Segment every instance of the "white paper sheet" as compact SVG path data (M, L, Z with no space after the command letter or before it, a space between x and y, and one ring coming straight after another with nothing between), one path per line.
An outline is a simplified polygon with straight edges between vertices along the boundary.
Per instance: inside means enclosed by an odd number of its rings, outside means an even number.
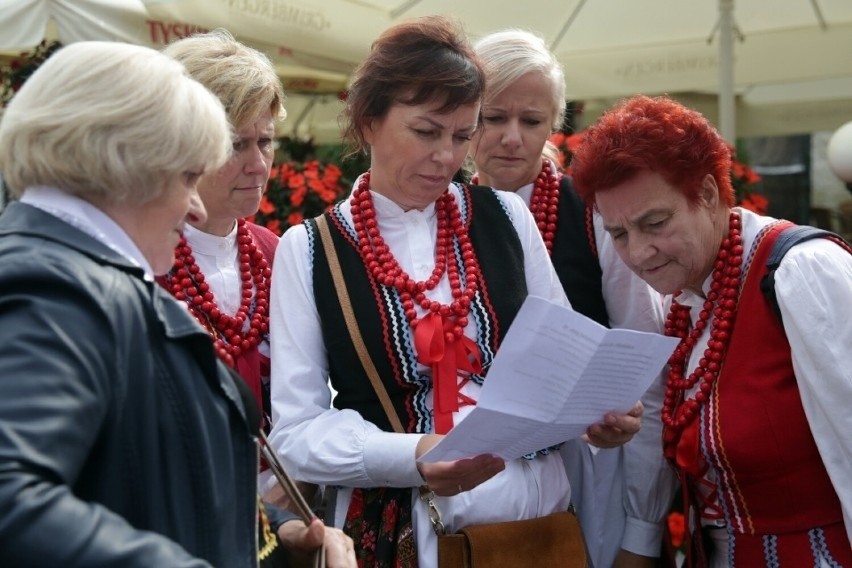
M610 411L626 412L639 400L660 372L678 343L678 339L657 334L619 329L610 330L577 312L531 295L525 301L506 335L488 373L475 408L447 434L443 440L419 459L424 462L447 461L483 454L492 454L510 460L582 435L588 426L601 420Z

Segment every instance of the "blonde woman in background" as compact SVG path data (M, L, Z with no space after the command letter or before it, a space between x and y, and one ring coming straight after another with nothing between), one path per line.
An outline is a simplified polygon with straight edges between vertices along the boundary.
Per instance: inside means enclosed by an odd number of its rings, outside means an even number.
M205 173L198 181L198 192L207 212L206 219L190 220L175 251L176 265L159 282L176 297L181 300L210 335L219 358L238 372L252 392L262 420L260 427L269 432L269 297L272 265L279 238L267 229L245 219L256 213L269 177L273 160L276 122L286 118L282 83L267 56L235 40L227 30L220 29L179 39L165 48L164 53L182 63L191 75L219 98L226 109L234 132L230 157L220 168ZM355 566L351 540L339 530L325 527L320 519L314 519L309 528L292 514L268 503L259 519L259 546L262 561L278 553L274 531L288 552L314 548L324 543L328 567ZM289 506L269 469L263 461L258 478L259 492L274 503ZM299 484L310 502L315 485Z

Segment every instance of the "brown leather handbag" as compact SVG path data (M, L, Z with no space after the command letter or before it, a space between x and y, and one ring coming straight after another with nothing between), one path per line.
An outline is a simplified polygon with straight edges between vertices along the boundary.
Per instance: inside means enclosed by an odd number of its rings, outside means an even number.
M583 568L587 566L586 552L577 517L569 512L560 512L534 519L468 526L453 534L439 535L438 540L438 568L472 568L477 567L500 568L519 568L533 566L558 566L568 568Z
M455 533L447 534L434 501L434 493L421 490L421 498L426 504L432 524L438 538L438 568L526 568L532 566L558 566L564 568L587 568L586 546L578 520L573 510L554 513L538 518L467 526Z

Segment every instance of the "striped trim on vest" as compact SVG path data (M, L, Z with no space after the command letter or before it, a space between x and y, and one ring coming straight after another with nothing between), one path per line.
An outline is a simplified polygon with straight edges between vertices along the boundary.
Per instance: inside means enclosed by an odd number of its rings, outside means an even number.
M430 376L419 373L410 329L397 291L393 288L377 284L367 271L357 250L354 230L340 214L342 203L326 214L357 320L367 348L406 431L410 433L427 433L433 431L432 417L425 398L432 388ZM484 282L473 300L469 317L475 326L485 374L503 337L527 294L522 246L504 204L490 188L464 187L461 192L460 212L463 221L468 224L471 241L478 258ZM385 431L393 431L355 351L338 302L327 260L321 246L312 246L313 286L329 363L330 382L337 393L333 404L339 409L353 409ZM315 242L317 237L315 220L307 220L306 225L310 239ZM464 277L457 242L455 251ZM480 384L484 377L480 375L471 378Z
M728 524L731 556L728 560L729 566L810 566L817 553L852 567L852 554L846 534L839 500L826 471L810 430L793 370L790 348L783 327L760 288L760 281L768 271L767 260L778 235L792 224L781 221L767 226L758 236L744 265L742 289L738 306L739 314L733 329L729 350L711 396L701 415L701 448L717 475L719 501Z

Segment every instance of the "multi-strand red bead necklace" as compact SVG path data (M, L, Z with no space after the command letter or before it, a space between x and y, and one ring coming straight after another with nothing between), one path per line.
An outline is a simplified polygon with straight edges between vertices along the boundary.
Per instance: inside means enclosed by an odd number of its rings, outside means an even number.
M269 290L271 270L263 254L256 246L244 220L240 219L237 223L237 238L241 284L241 303L236 313L232 317L220 310L202 272L196 263L190 246L183 236L175 250L175 264L166 281L169 290L175 298L186 302L194 316L212 335L217 354L227 365L234 367L234 358L256 346L268 332Z
M700 409L707 401L721 369L727 350L737 310L743 255L740 214L732 211L729 222L729 234L722 242L714 264L711 287L694 327L690 330L690 308L673 302L665 326L665 335L682 338L680 343L669 360L670 367L662 413L662 421L667 431L666 442L675 442L678 436L695 418ZM712 313L711 336L703 355L694 371L684 378L684 371L692 351L708 324ZM692 398L686 399L686 393L698 384L698 389Z
M558 219L559 187L563 173L554 169L550 160L543 159L541 169L534 182L529 206L545 244L548 254L552 254L554 238ZM471 178L471 184L475 185L479 183L478 175Z
M415 308L415 303L427 311L454 318L455 322L452 332L455 337L460 337L466 324L471 302L476 292L481 275L478 261L469 238L467 227L462 221L453 195L447 191L439 197L435 204L438 223L435 257L435 266L427 281L415 281L402 269L380 234L373 202L369 187L371 174L365 173L353 195L352 209L353 221L358 241L359 253L371 274L379 283L395 288L399 291L406 317L412 327L416 328L419 322ZM434 289L441 280L446 271L454 300L449 306L427 299L424 292ZM453 251L453 237L458 239L465 272L465 284L462 288L458 261Z
M464 336L471 304L479 287L481 272L468 232L468 228L462 219L453 195L448 190L436 200L437 234L435 253L435 265L429 277L422 281L414 281L401 267L381 235L370 189L370 172L363 175L352 197L351 208L359 253L369 273L379 284L394 288L398 291L406 319L414 330L415 348L420 362L433 368L436 432L445 434L452 426L452 412L458 410L460 398L463 404L474 403L461 395L458 380L459 371L470 373L480 372L479 353L475 343ZM453 298L449 305L426 298L426 292L435 289L446 273ZM465 275L463 283L458 259L454 251L454 238L458 243ZM416 305L428 313L422 318L417 317Z

